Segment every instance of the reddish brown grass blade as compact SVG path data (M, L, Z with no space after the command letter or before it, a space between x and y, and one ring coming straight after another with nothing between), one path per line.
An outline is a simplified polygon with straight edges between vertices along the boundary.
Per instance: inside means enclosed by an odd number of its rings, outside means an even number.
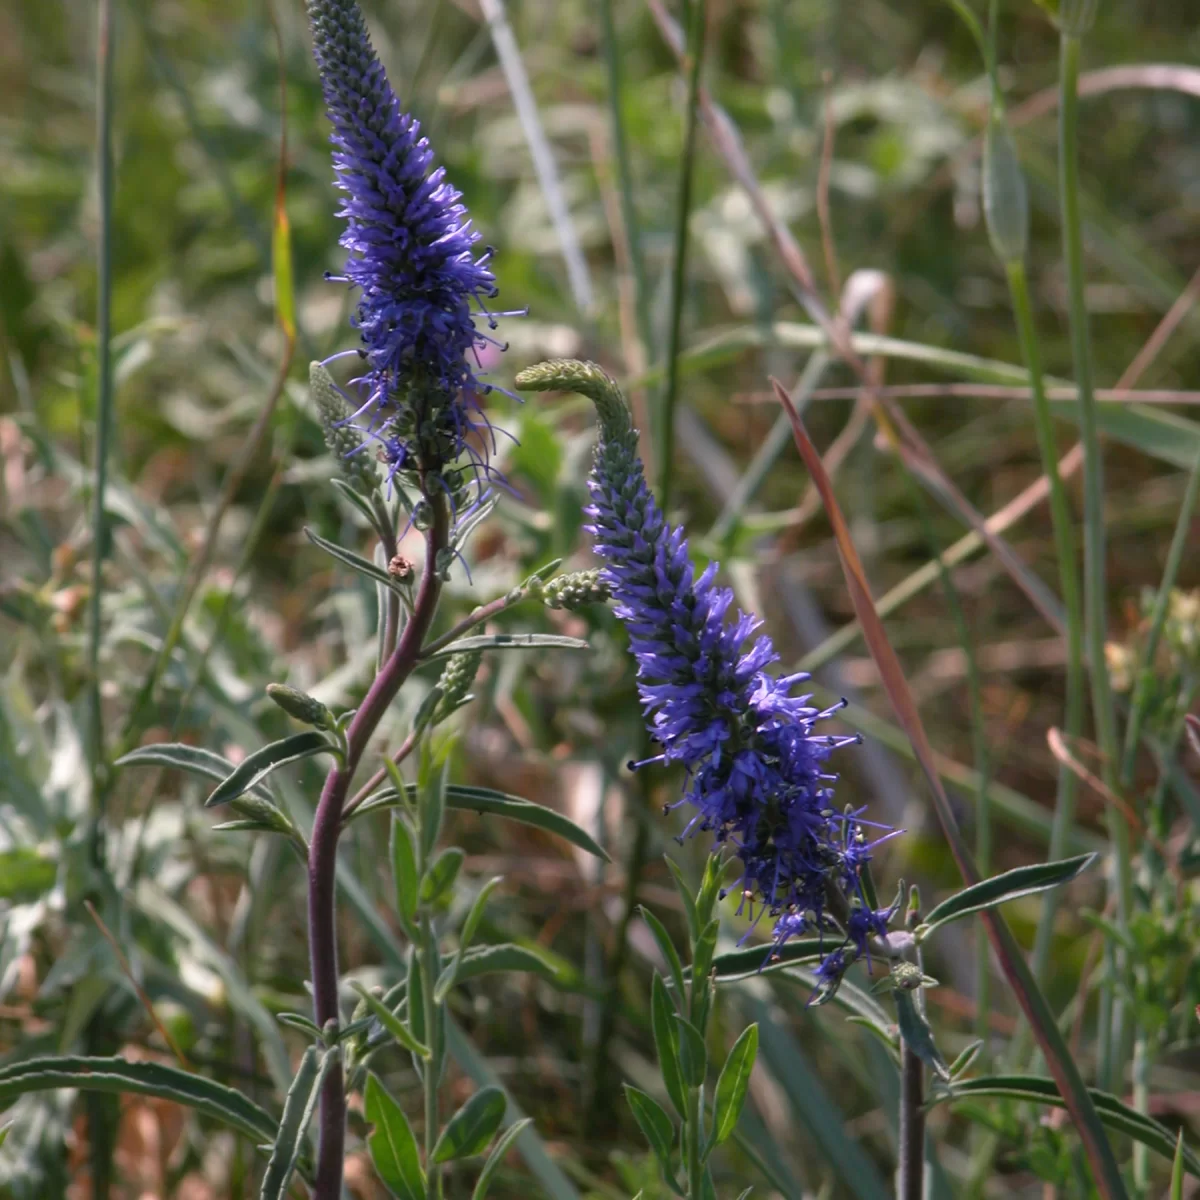
M904 674L876 610L866 576L824 466L784 388L773 378L771 383L792 424L795 442L826 507L849 591L866 643L898 720L907 735L930 786L935 811L965 884L979 882L978 870L962 836L935 767L934 756ZM996 910L987 910L980 915L998 961L1039 1043L1048 1066L1081 1137L1096 1181L1104 1200L1126 1200L1127 1194L1113 1153L1088 1092L1067 1045L1010 929Z

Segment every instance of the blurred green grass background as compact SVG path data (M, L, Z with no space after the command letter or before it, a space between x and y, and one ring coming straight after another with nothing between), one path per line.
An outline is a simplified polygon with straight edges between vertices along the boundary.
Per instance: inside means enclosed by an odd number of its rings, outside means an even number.
M268 395L284 344L275 320L270 245L281 129L280 72L286 77L286 204L292 235L299 330L296 365L262 450L239 489L154 720L158 730L243 752L280 721L261 701L263 683L282 677L347 703L362 675L373 597L346 583L302 537L304 523L353 536L323 482L331 470L302 381L306 362L353 344L347 292L323 277L342 263L325 123L301 4L126 0L116 4L113 113L115 204L112 234L117 524L105 582L104 702L118 728L223 477ZM5 788L15 809L40 795L47 810L11 836L70 845L84 810L70 748L82 728L89 540L85 500L96 413L95 15L90 4L9 0L0 13L0 569ZM910 344L1019 364L1005 283L982 226L977 149L989 92L973 43L944 3L710 0L706 83L736 124L771 207L801 242L827 295L833 292L817 209L826 118L832 136L827 195L837 274L883 272L890 303L875 308L876 330ZM632 290L599 7L575 1L513 3L507 14L550 146L578 258L573 276L484 14L471 1L366 2L379 53L495 253L503 307L529 311L501 325L511 349L492 367L498 383L547 355L591 356L632 384L664 355L685 91L676 64L643 4L615 5L620 91L645 268L644 313ZM592 657L494 663L461 733L461 773L562 807L604 833L617 864L601 875L544 844L479 826L465 829L474 873L510 876L495 930L540 942L568 963L577 987L504 984L459 1017L530 1114L577 1189L616 1196L660 1186L595 1052L640 1086L648 1069L644 1007L648 947L635 922L610 1028L601 1014L622 916L631 829L649 819L651 850L638 898L671 906L658 856L677 826L625 788L638 720L614 623L598 613L555 626L593 638ZM810 351L772 336L772 323L807 321L746 198L702 133L696 158L683 346L733 346L684 361L673 506L795 662L853 616L822 515L795 520L808 484L789 446L766 475L756 499L706 536L777 417L766 376L794 383ZM1079 135L1097 385L1113 386L1187 287L1200 254L1200 31L1186 3L1113 1L1086 42L1085 71L1160 63L1178 68L1085 98ZM300 871L287 857L210 833L193 785L166 778L142 791L122 777L113 804L131 833L117 887L158 879L181 911L164 925L144 895L122 935L150 967L151 993L184 1024L195 1058L269 1084L253 1015L213 963L219 946L260 1008L304 1007ZM762 1075L747 1128L759 1155L799 1195L871 1195L872 1182L847 1181L828 1139L851 1136L872 1173L886 1174L890 1121L867 1039L827 1013L805 1013L801 988L771 985L738 1004L772 1020L787 1078ZM995 780L1025 803L1023 823L995 815L998 869L1041 857L1058 773L1045 733L1062 720L1062 643L995 559L984 555L954 573L982 673L985 728ZM533 397L521 408L494 392L492 417L520 439L501 453L515 493L478 542L473 594L456 582L455 612L499 593L553 555L588 562L578 529L590 435L580 407ZM1057 78L1057 36L1033 3L1002 6L1000 69L1033 199L1030 273L1048 375L1072 377L1056 193L1054 110L1032 108ZM1115 642L1133 634L1142 588L1157 586L1199 429L1162 418L1108 444L1109 616ZM812 402L805 419L822 449L848 429L837 486L878 597L930 560L930 546L906 471L879 442L853 393ZM0 1054L56 1045L93 1016L80 992L101 942L70 905L51 905L25 930L6 925ZM1027 398L947 395L932 387L903 403L945 470L980 512L998 511L1041 472ZM937 749L965 769L975 765L964 653L936 585L888 621ZM868 746L842 755L842 797L910 830L883 855L883 878L916 880L935 898L956 879L908 763L868 729ZM176 1135L139 1195L248 1195L249 1149L227 1149L217 1166ZM88 1195L79 1161L55 1168L53 1128L72 1127L70 1111L47 1100L26 1145L39 1170L0 1177L0 1196ZM971 956L965 935L934 968L946 986L931 999L956 1051L973 1025ZM1165 391L1196 387L1200 310L1190 310L1138 383ZM1078 990L1089 931L1067 907L1047 988L1060 1007ZM1194 1096L1186 979L1162 1001L1175 1048L1162 1089ZM1040 1195L1029 1160L1042 1133L1009 1123L995 1195ZM1039 505L1006 534L1023 563L1051 586L1057 580L1049 516ZM875 670L856 642L823 683L888 719ZM973 378L935 354L932 363L888 358L886 384L943 384ZM129 994L109 1014L122 1044L156 1045L154 1032ZM957 1177L974 1134L939 1110L945 1169ZM370 901L384 885L370 834L348 847ZM344 956L350 970L378 965L380 950L348 915ZM1104 840L1103 802L1084 788L1076 837L1087 845ZM932 536L944 548L966 531L957 517L934 505ZM131 1179L154 1154L125 1131L123 1168ZM1012 1003L993 993L996 1036L1012 1031ZM832 363L819 384L851 390L854 376ZM1038 906L1011 910L1021 936L1031 936ZM1191 926L1163 954L1192 954ZM1096 881L1080 886L1080 904L1100 905ZM1179 584L1200 584L1186 553ZM969 825L972 788L957 791ZM512 628L551 618L517 613Z

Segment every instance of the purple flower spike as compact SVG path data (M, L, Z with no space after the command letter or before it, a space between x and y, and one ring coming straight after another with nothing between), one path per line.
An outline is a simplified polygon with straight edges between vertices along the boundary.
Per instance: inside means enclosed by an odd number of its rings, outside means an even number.
M779 658L768 636L753 636L762 622L743 612L732 615L733 593L716 583L716 563L695 576L683 528L670 528L647 486L628 410L615 384L594 365L558 361L520 373L518 387L571 388L595 400L602 431L589 481L592 504L585 510L619 619L626 625L637 664L638 686L649 729L662 752L645 762L681 763L688 773L684 793L675 806L687 804L691 813L682 835L705 832L733 851L743 871L737 887L755 919L773 918L775 947L801 933L823 933L831 926L824 913L829 889L839 889L849 905L861 898L860 869L871 857L860 814L834 811L833 776L825 767L833 751L859 738L817 733L818 723L842 706L822 709L790 693L807 675L770 675ZM846 941L862 945L882 922L872 913L869 928L850 931ZM847 961L845 953L828 967Z
M348 195L339 215L347 219L340 243L349 253L342 280L359 288L360 298L354 322L361 334L367 371L358 382L363 400L355 414L368 436L380 445L392 471L438 471L466 451L479 456L466 442L469 432L487 424L476 399L491 389L474 374L481 350L494 340L476 328L477 314L494 330L495 318L485 304L498 293L489 264L491 250L475 255L480 236L473 228L458 191L448 183L414 117L404 113L373 48L361 13L353 0L307 0L315 53L330 122L337 184Z

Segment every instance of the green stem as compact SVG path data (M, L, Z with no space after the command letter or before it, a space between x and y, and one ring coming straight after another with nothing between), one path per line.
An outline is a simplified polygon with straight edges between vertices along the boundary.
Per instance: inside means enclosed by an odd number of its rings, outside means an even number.
M697 1087L689 1087L687 1095L687 1116L685 1134L687 1181L688 1200L702 1200L703 1190L703 1168L701 1160L701 1110L702 1106L701 1089Z
M426 1016L426 1034L432 1054L423 1071L425 1134L426 1200L438 1200L441 1194L441 1168L433 1162L433 1151L440 1131L439 1088L442 1065L442 1052L439 1028L442 1017L434 998L438 964L438 954L431 916L427 910L422 910L420 922L422 943L423 969L421 973L423 1005Z
M647 358L653 353L651 320L640 227L633 198L633 179L624 119L621 107L623 88L619 47L613 11L613 0L601 0L601 20L607 76L614 155L616 160L622 219L624 225L634 286L634 296L638 330Z
M671 288L670 323L666 359L667 374L654 441L657 462L656 479L659 503L664 513L669 512L674 440L674 414L679 385L683 298L686 276L689 219L691 210L693 171L698 123L698 96L706 29L706 0L692 0L688 44L689 71L684 149L681 160L675 224L675 240Z
M1059 453L1053 420L1045 392L1042 362L1024 262L1016 261L1005 265L1022 358L1030 377L1036 433L1043 469L1049 481L1049 501L1066 623L1066 694L1064 727L1068 740L1073 742L1082 732L1084 705L1084 623L1077 564L1077 549L1070 504L1057 468ZM1060 765L1054 817L1050 838L1049 860L1064 858L1075 809L1077 777L1066 765ZM1035 940L1033 962L1035 977L1044 980L1052 942L1054 922L1060 897L1057 889L1050 889L1045 898ZM1027 1047L1028 1035L1020 1040Z
M113 74L112 65L112 0L99 0L96 55L97 76L97 124L96 129L99 223L96 334L97 379L96 437L92 505L92 584L89 598L88 691L92 810L89 838L90 855L95 866L103 863L103 819L107 786L100 676L100 653L102 638L103 565L107 556L109 536L106 507L106 495L114 405L111 342L113 168L112 143Z
M1068 284L1069 322L1078 396L1081 441L1084 452L1084 596L1093 714L1105 785L1116 791L1118 785L1118 747L1114 711L1105 658L1106 628L1106 583L1103 466L1099 442L1083 270L1082 225L1079 202L1077 127L1078 123L1078 84L1081 44L1079 35L1063 30L1060 43L1060 195L1064 253ZM1132 908L1132 880L1130 836L1123 815L1113 806L1108 807L1108 827L1116 862L1117 926L1126 928ZM1099 1029L1100 1054L1110 1060L1110 1074L1100 1082L1119 1092L1123 1071L1122 1051L1124 1006L1118 998L1114 1001L1111 1027ZM1118 970L1124 970L1124 954L1118 955Z

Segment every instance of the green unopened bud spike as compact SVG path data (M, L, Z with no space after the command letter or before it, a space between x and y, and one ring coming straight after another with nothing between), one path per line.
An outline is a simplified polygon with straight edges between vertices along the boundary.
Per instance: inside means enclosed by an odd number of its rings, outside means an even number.
M379 473L368 451L362 449L362 438L347 422L352 413L329 372L319 362L311 362L310 367L310 393L316 406L326 446L337 461L339 469L348 482L367 494L377 489L380 482Z
M319 701L303 692L284 684L272 683L266 686L267 695L283 710L297 720L320 729L332 729L335 724L335 718L328 708Z

